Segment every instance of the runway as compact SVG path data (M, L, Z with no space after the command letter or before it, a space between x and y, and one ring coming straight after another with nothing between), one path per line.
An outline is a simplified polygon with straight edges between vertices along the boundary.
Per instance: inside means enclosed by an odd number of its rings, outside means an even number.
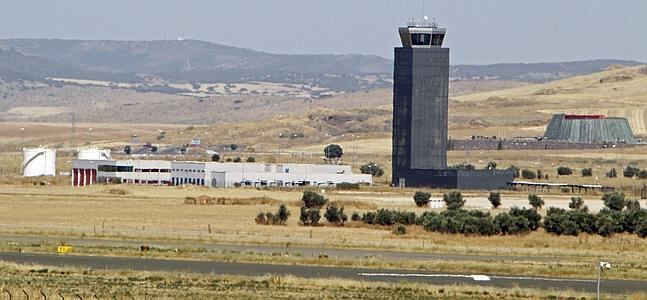
M596 281L592 279L579 279L509 276L499 276L484 274L448 274L429 272L357 268L334 267L248 263L232 263L208 261L177 260L70 255L14 253L0 253L0 260L21 264L34 264L52 266L63 266L87 268L98 270L122 270L180 272L225 275L254 276L262 276L270 274L279 275L291 275L304 278L337 278L395 283L404 281L443 285L463 284L489 286L509 288L513 287L532 288L547 290L571 290L591 292L596 292ZM605 293L619 293L624 294L647 291L647 281L615 280L603 280L601 290Z

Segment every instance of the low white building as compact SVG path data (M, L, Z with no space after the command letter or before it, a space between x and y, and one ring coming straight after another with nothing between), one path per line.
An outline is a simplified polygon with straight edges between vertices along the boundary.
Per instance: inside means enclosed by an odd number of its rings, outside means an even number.
M137 160L118 161L114 160L99 161L85 160L73 160L72 182L74 186L96 183L116 182L138 184L171 185L183 185L187 184L214 187L230 187L238 185L247 186L334 186L340 183L353 183L372 184L372 176L368 174L353 174L350 166L346 165L285 164L247 163L227 163L183 161ZM92 174L89 176L78 176L74 174Z

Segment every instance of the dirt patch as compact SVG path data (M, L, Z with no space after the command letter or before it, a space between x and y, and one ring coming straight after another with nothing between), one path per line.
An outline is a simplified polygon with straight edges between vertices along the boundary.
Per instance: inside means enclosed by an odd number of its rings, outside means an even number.
M614 75L602 78L599 81L600 84L608 83L621 82L630 81L634 79L634 77L628 74L614 74Z
M204 195L197 197L186 197L183 204L196 205L269 205L292 204L296 205L296 201L293 203L289 203L289 201L283 201L266 197L233 198L225 197L211 197Z

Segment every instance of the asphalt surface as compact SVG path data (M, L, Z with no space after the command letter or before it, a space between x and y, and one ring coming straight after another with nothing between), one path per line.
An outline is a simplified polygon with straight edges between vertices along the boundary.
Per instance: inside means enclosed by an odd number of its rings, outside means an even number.
M404 281L442 285L463 284L502 287L536 288L546 290L569 290L596 292L596 280L545 278L535 277L493 276L473 274L444 274L429 272L418 272L394 270L385 270L354 268L263 264L233 263L206 261L195 261L91 256L45 254L9 253L0 253L0 260L21 264L34 264L50 266L59 266L78 267L99 270L122 270L184 272L207 274L248 276L262 276L270 274L281 275L291 275L304 278L340 278L358 280L396 283ZM620 293L625 294L642 291L647 291L647 281L609 280L603 280L601 287L604 293Z
M84 246L130 247L137 249L142 245L148 246L159 249L191 249L202 248L212 251L229 251L267 254L280 253L292 256L311 257L317 257L323 254L331 258L355 259L366 258L376 258L394 261L408 260L423 261L429 260L454 261L544 261L550 261L555 259L549 256L534 256L488 255L439 254L419 252L409 252L382 250L323 248L286 246L256 245L234 245L205 242L201 243L192 242L152 241L142 241L107 239L53 237L19 235L0 236L0 241L29 243L36 244L42 243L57 244L64 240L69 245Z

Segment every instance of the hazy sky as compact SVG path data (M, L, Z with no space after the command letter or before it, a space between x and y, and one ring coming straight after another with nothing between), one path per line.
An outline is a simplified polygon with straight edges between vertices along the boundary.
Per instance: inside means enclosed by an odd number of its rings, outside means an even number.
M485 64L501 62L529 62L578 60L598 58L632 59L647 62L647 1L641 0L602 1L596 0L451 0L440 1L422 0L325 0L320 1L298 0L104 0L7 0L2 6L0 13L0 38L36 37L41 38L150 40L175 38L179 36L275 53L348 53L371 54L392 58L393 47L399 45L397 26L404 25L410 16L435 16L440 24L448 29L445 46L451 47L452 64Z

